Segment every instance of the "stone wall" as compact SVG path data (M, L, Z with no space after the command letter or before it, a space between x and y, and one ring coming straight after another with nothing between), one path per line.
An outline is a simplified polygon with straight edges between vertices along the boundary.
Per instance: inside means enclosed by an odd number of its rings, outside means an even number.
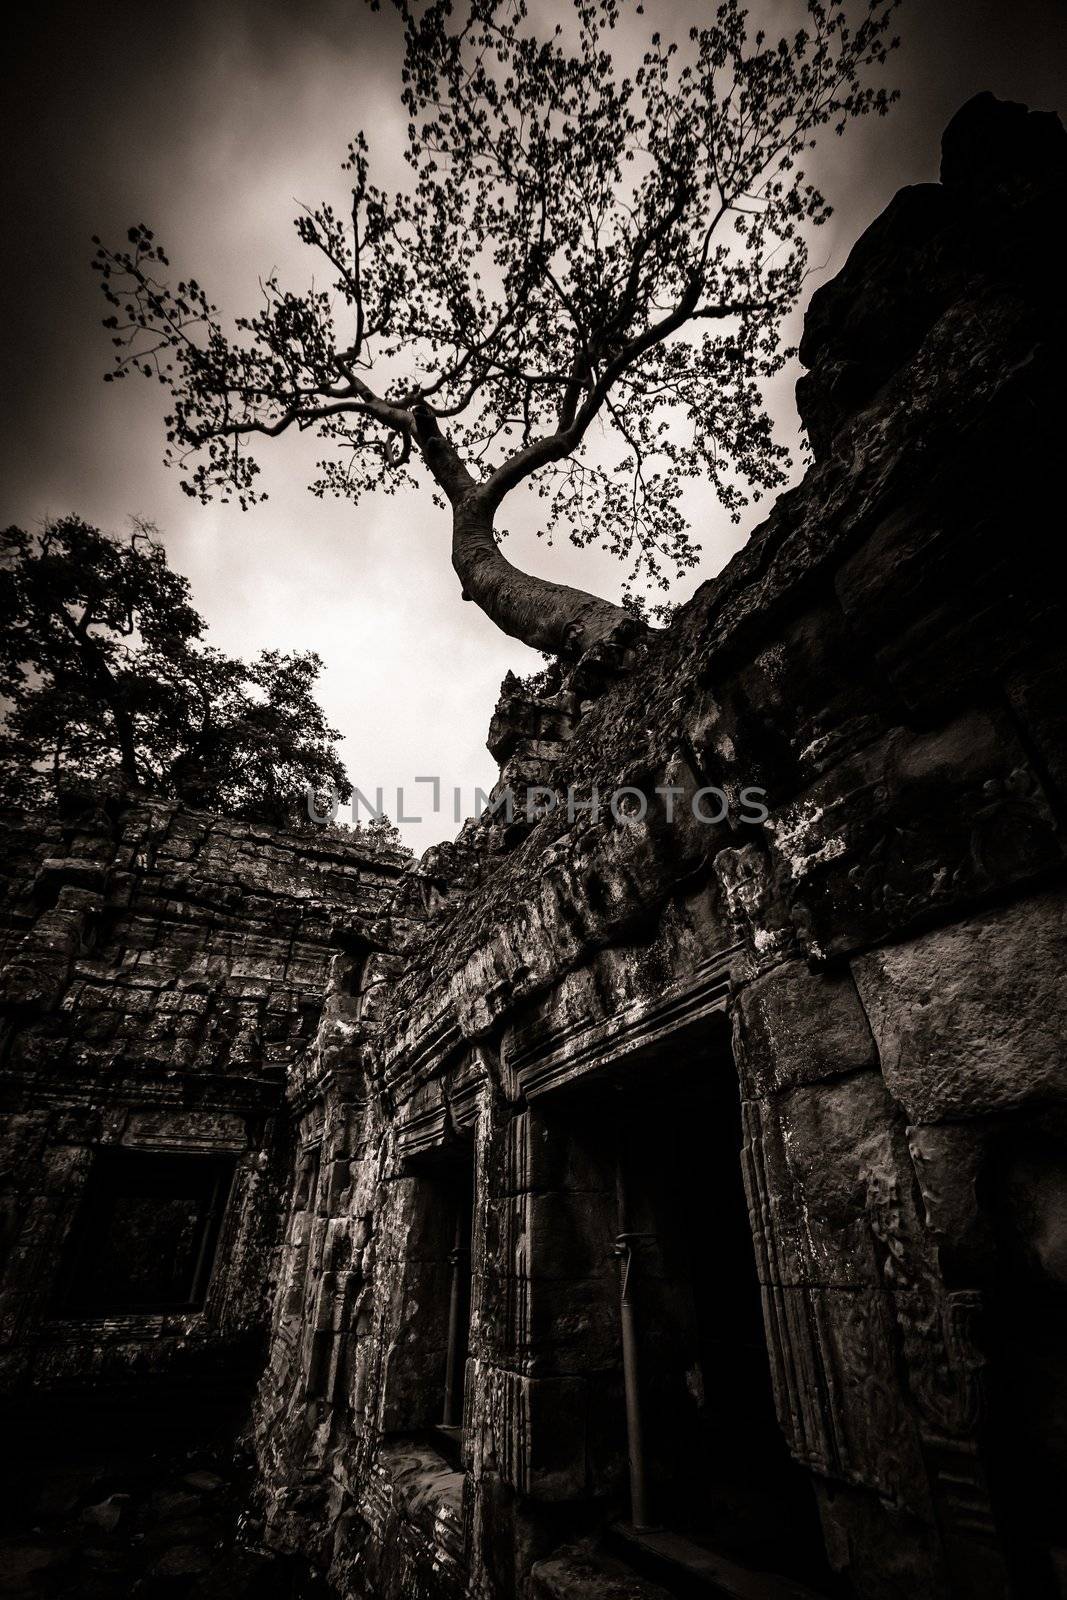
M3 829L5 907L0 934L3 1136L0 1170L2 1216L0 1366L6 1388L158 1375L197 1363L213 1368L255 1355L264 1330L290 1138L283 1097L290 1071L318 1029L330 965L387 904L407 863L399 853L372 855L355 840L273 832L145 800L125 806L71 804L67 813L10 820ZM173 1258L173 1280L149 1258L154 1247ZM141 1248L144 1261L115 1260ZM189 1281L178 1282L186 1252Z
M1064 1067L1064 712L1067 660L1053 472L1064 437L1064 311L1049 263L1067 176L1067 139L1057 121L979 97L946 133L942 182L904 191L868 231L808 314L799 397L815 459L734 561L643 648L619 641L534 692L509 682L491 733L508 782L645 795L647 807L472 824L409 879L355 970L335 973L318 1040L289 1086L297 1153L259 1433L264 1499L273 1540L305 1550L344 1592L413 1597L661 1594L638 1571L692 1556L693 1540L628 1542L627 1430L620 1343L619 1260L634 1270L655 1520L689 1519L712 1566L724 1474L733 1498L723 1537L744 1528L750 1489L797 1510L796 1534L765 1539L764 1564L797 1580L826 1563L865 1599L1063 1594L1067 1083ZM763 1337L782 1453L760 1432L762 1481L746 1478L746 1420L758 1429L754 1337ZM463 1362L463 1427L439 1427L450 1349ZM755 1248L763 1334L742 1337L740 1288ZM820 1509L822 1550L805 1557L796 1470ZM697 818L690 801L714 786L734 802L718 822ZM766 791L766 821L741 820L741 790ZM472 1192L469 1282L458 1193Z

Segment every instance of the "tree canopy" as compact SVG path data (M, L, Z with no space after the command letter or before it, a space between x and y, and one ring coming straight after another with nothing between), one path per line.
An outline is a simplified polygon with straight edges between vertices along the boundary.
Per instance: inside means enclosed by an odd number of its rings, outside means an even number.
M0 691L7 706L0 741L0 785L9 804L42 805L69 788L141 790L219 812L281 825L307 822L306 789L352 794L331 728L313 694L322 662L315 653L265 650L248 663L204 643L205 623L191 603L188 581L171 569L152 527L136 522L127 538L114 538L72 516L50 522L38 535L11 526L0 536Z
M764 386L786 361L780 326L802 293L809 233L830 211L803 164L819 131L889 107L894 94L869 80L888 59L896 0L795 1L798 27L778 41L755 29L741 0L696 7L700 22L678 41L653 30L628 73L626 44L647 8L620 0L572 0L556 8L514 0L390 0L403 31L407 185L391 193L372 182L370 141L359 131L347 152L352 197L345 213L326 203L302 210L295 227L325 268L326 280L300 293L267 276L258 311L227 324L197 279L167 284L168 256L147 225L131 227L126 247L97 251L116 352L113 379L143 371L169 389L168 452L191 496L235 498L246 508L261 495L256 447L289 429L315 429L327 447L312 491L351 497L423 482L452 516L452 559L464 593L508 633L566 659L618 628L626 612L597 597L522 573L502 556L497 513L507 494L528 483L539 497L543 532L601 544L626 563L630 584L668 583L698 558L683 499L688 480L701 478L735 518L749 497L782 485L786 464L764 407Z

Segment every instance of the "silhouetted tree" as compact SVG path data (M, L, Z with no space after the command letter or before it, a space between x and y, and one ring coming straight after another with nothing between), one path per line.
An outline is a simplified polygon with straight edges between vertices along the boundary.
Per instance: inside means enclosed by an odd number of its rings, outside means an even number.
M321 662L315 653L267 650L247 664L203 643L204 622L190 603L189 583L170 567L151 526L138 522L126 539L115 539L73 516L51 522L36 536L12 526L0 536L0 691L6 703L0 746L0 780L8 803L44 804L64 788L113 785L180 799L187 804L279 824L307 821L305 790L352 792L332 742L338 737L313 697Z
M155 373L172 392L168 457L182 465L189 494L257 499L255 441L311 426L332 447L312 490L352 496L427 479L438 504L452 509L452 560L464 592L507 633L568 659L617 628L628 613L601 598L519 572L500 551L497 513L509 492L531 483L543 501L543 532L562 530L578 545L597 541L630 564L630 581L679 574L697 558L680 499L687 478L710 482L735 519L747 496L782 484L784 451L773 442L762 387L785 361L779 326L800 295L806 267L805 226L824 222L830 209L800 165L819 129L887 108L894 95L863 81L897 43L888 35L896 0L797 4L799 29L776 44L752 29L740 0L699 7L713 18L678 44L654 33L632 76L621 73L623 0L581 0L549 9L514 0L391 0L403 26L408 186L390 194L370 182L368 141L360 132L347 153L353 188L347 216L324 204L297 217L298 234L327 264L329 284L298 295L267 277L262 308L228 333L199 281L165 284L166 254L144 224L129 230L129 248L98 251L117 354L113 377ZM608 468L590 441L603 433L619 450Z

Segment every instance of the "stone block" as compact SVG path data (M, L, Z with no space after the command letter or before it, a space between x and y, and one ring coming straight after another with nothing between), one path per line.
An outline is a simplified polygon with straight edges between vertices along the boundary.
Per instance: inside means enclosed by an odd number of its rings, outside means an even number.
M35 887L42 891L49 890L57 893L62 888L68 886L83 889L98 890L106 883L107 867L100 861L77 858L46 858L40 865Z
M454 1218L452 1205L447 1195L421 1174L417 1177L399 1177L388 1185L384 1197L382 1237L388 1242L388 1254L392 1259L437 1264L444 1261L453 1244Z
M596 1560L588 1549L571 1545L533 1564L530 1576L532 1600L670 1600L669 1592L660 1586L629 1571L617 1563L607 1566Z
M384 1351L381 1376L380 1428L384 1432L416 1431L434 1426L440 1420L444 1390L450 1269L444 1265L437 1269L423 1268L417 1276L392 1289L388 1320L391 1337Z
M1067 959L1067 900L1060 893L1046 893L930 932L906 943L885 947L852 963L858 990L870 1020L887 1086L915 1123L974 1116L1043 1100L1067 1101L1067 1071L1063 1042L1067 1034L1067 987L1062 976Z
M1037 750L1050 783L1062 807L1067 801L1067 658L1062 637L1057 637L1042 651L1029 650L1027 661L1005 680L1005 690L1014 713L1025 732L1031 747Z
M909 1150L923 1204L925 1225L932 1233L938 1235L943 1258L956 1264L955 1277L963 1270L963 1281L981 1281L987 1263L981 1259L988 1254L991 1242L985 1237L987 1220L980 1211L978 1187L988 1143L994 1141L1003 1129L999 1118L992 1124L985 1118L966 1122L914 1124L907 1129Z
M584 1497L587 1485L586 1453L587 1391L582 1379L570 1377L535 1378L475 1362L468 1367L468 1382L475 1371L475 1391L484 1407L483 1424L475 1441L475 1471L478 1476L493 1468L520 1494L539 1501L558 1502Z
M741 992L734 1015L734 1053L745 1096L759 1097L776 1091L840 1076L876 1065L875 1042L849 972L812 973L804 963L790 962L769 972Z
M614 1195L609 1206L605 1195L555 1191L517 1197L522 1209L523 1231L516 1267L535 1279L586 1279L602 1268L617 1228L614 1216Z
M871 671L870 654L850 630L832 596L779 623L773 637L735 669L715 678L714 691L691 727L692 744L700 757L701 783L764 789L770 809L777 809L831 765L885 733L892 722L892 702L877 674Z
M557 1191L596 1193L614 1189L614 1170L608 1166L600 1142L575 1125L575 1117L564 1112L547 1114L540 1108L531 1108L513 1115L507 1126L507 1185L512 1192Z
M770 820L774 873L783 874L800 945L805 954L825 960L883 941L997 891L1005 891L1060 865L1064 846L1049 802L1005 713L974 710L922 735L901 729L842 764Z
M829 1559L858 1600L938 1600L951 1600L954 1593L936 1532L929 1523L891 1504L870 1490L817 1480L815 1484Z
M912 1241L922 1234L912 1199L913 1177L902 1122L879 1074L868 1071L837 1082L803 1086L768 1101L746 1103L744 1168L760 1278L766 1285L829 1284L845 1287L876 1287L885 1283L887 1262L901 1233Z
M855 243L841 272L814 293L806 315L800 357L809 370L797 385L797 404L819 459L829 454L834 435L914 352L926 331L952 294L951 253L946 261L946 225L950 215L942 189L936 184L921 184L902 189Z
M485 1355L534 1376L580 1375L610 1367L619 1360L619 1321L617 1284L613 1273L594 1278L575 1280L486 1275L482 1281L480 1326L486 1337Z
M179 1113L148 1111L131 1112L121 1142L127 1146L144 1149L182 1149L242 1153L249 1147L249 1134L245 1118L235 1113Z
M899 1377L898 1346L892 1296L878 1290L794 1286L765 1290L764 1301L776 1411L792 1455L819 1475L864 1484L892 1504L928 1512L928 1497L917 1432Z
M1023 533L1027 515L1019 503L1020 472L1014 473L997 495L965 474L939 485L939 492L895 508L840 568L835 581L840 600L858 639L862 637L873 663L903 702L928 720L943 715L966 697L977 698L1029 653L1054 604L1054 554L1048 541L1031 544L1023 561L1017 546L1006 544L1002 533L1009 518Z

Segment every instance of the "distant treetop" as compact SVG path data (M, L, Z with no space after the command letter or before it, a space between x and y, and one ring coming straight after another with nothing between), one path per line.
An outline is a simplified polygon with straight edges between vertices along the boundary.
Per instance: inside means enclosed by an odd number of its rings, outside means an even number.
M204 643L205 623L191 603L188 581L172 570L153 527L137 521L126 538L112 537L73 515L50 522L36 535L11 526L0 535L0 684L5 713L0 736L0 794L9 805L46 805L67 789L123 790L176 798L191 807L281 825L308 825L305 791L350 793L351 787L334 745L340 734L328 724L313 694L322 663L316 653L265 650L248 663Z

